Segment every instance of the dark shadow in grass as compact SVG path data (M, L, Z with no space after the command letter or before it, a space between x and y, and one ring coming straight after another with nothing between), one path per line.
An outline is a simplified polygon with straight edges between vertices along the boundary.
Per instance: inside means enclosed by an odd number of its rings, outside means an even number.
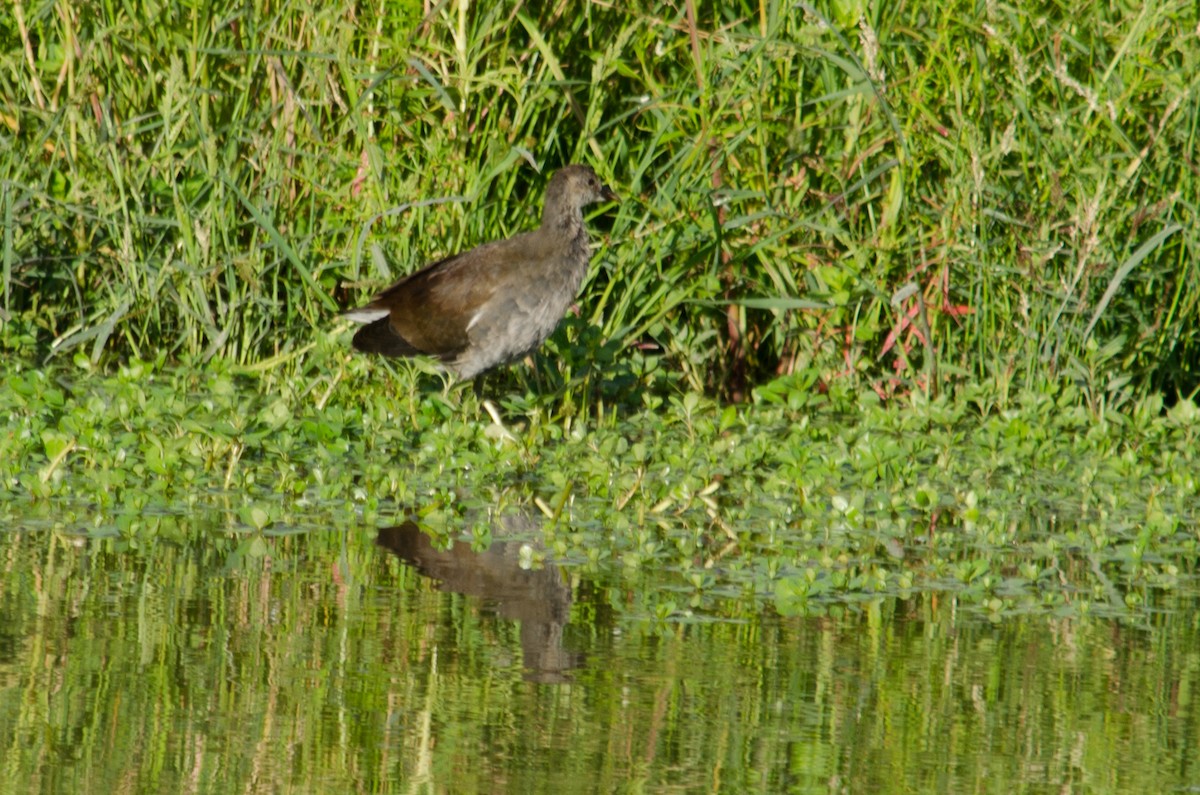
M602 404L606 415L634 412L644 408L646 392L664 393L671 391L677 378L664 368L661 349L651 340L639 345L631 345L620 339L605 339L599 329L576 315L569 315L552 336L533 357L533 367L518 365L489 375L495 388L489 391L489 396L502 399L507 409L519 411L542 410L551 413L588 413L591 408Z

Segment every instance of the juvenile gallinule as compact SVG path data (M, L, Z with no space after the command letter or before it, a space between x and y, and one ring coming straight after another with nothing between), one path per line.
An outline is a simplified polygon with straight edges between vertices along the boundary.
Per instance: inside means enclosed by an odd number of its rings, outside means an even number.
M541 225L536 230L488 243L433 263L393 284L365 305L344 315L365 325L354 335L353 344L357 350L389 356L430 355L458 376L466 380L497 366L517 361L540 346L550 336L574 300L588 268L590 251L581 208L594 202L618 200L616 194L587 166L575 164L563 168L553 175L547 187Z

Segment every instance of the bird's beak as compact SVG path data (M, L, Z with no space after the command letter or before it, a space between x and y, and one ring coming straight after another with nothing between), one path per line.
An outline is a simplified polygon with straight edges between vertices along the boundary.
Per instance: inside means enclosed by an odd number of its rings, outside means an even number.
M619 197L609 186L601 184L599 193L602 200L613 202L619 202Z

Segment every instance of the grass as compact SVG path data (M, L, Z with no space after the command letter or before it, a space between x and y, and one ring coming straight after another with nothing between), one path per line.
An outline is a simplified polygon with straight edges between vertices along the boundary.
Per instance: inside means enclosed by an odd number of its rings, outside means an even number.
M519 367L493 378L498 393L523 394L532 382L566 414L636 405L642 392L741 399L780 377L821 390L837 382L887 398L989 380L1015 395L1054 381L1074 382L1091 402L1132 402L1152 393L1195 395L1198 386L1197 147L1199 51L1195 3L1103 7L893 4L860 17L847 7L781 3L651 5L644 12L592 1L577 8L442 3L422 19L419 4L251 4L219 13L202 2L179 4L165 17L154 4L110 3L75 7L19 0L0 24L3 47L0 182L3 264L0 293L6 354L37 363L80 354L106 370L129 359L224 363L303 376L316 338L339 326L337 312L431 258L534 225L546 173L568 161L591 161L627 200L593 221L599 250L576 317L555 337L536 374Z
M1188 565L1196 488L1192 470L1196 350L1196 6L1181 3L1134 10L895 5L861 18L837 6L659 4L641 12L590 2L576 9L446 3L422 17L416 7L246 6L223 16L196 2L161 22L160 8L115 2L77 7L19 2L4 23L2 206L4 344L12 423L0 466L4 491L21 505L89 498L87 533L153 537L152 517L206 492L246 495L231 517L253 535L295 525L284 501L366 514L406 507L447 535L506 506L538 510L548 522L548 555L584 564L653 562L699 601L732 591L785 612L823 600L956 585L989 610L1057 609L1072 601L1134 611ZM430 258L536 224L546 171L578 159L595 163L626 201L592 218L598 253L578 306L534 363L491 374L480 390L500 407L491 420L477 398L416 363L389 364L352 355L339 311ZM1030 501L1032 482L1059 517L1047 527ZM1135 483L1107 499L1079 491L1079 484ZM1064 570L1062 552L1079 548L1096 562Z
M1140 10L895 5L863 18L809 5L657 6L638 12L591 2L572 12L515 5L370 8L248 5L224 17L193 3L162 25L158 8L115 2L78 7L20 2L0 25L5 44L2 180L4 349L10 434L0 444L0 484L14 505L71 504L64 531L151 539L176 505L241 494L230 520L252 536L291 528L317 506L374 519L379 511L416 510L426 530L448 535L504 509L537 510L547 520L547 555L578 565L654 563L688 594L652 608L667 615L734 593L785 612L870 594L960 588L981 608L998 612L1086 605L1135 617L1194 557L1196 334L1196 6L1178 3ZM430 258L536 224L545 171L578 159L595 163L626 201L592 218L598 253L578 306L534 363L489 375L480 400L418 362L391 364L350 354L340 310Z

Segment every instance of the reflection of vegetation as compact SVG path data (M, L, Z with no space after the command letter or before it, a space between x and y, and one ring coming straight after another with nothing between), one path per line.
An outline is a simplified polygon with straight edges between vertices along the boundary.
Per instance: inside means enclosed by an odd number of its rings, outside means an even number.
M828 791L831 779L847 792L1053 790L1101 771L1111 792L1187 789L1194 747L1177 739L1192 735L1200 715L1188 686L1200 677L1200 644L1191 601L1169 601L1146 630L1091 618L1021 617L993 624L964 616L953 593L918 594L907 600L870 599L818 618L780 619L760 612L736 622L663 624L628 614L629 587L611 579L578 588L566 641L592 661L567 686L526 682L519 627L489 611L486 603L443 592L373 546L373 532L320 532L271 540L268 558L231 567L218 534L188 527L196 543L153 542L132 547L117 538L47 545L48 534L0 534L0 712L7 742L0 752L0 790L7 792L412 792L421 781L433 792L513 792L615 792L640 776L649 791L713 791L743 792Z
M737 397L777 376L797 373L818 385L842 379L887 396L990 378L1028 390L1045 378L1088 378L1093 401L1112 390L1191 392L1200 380L1197 184L1194 131L1200 61L1195 4L1033 10L972 3L870 5L739 2L627 3L421 2L244 4L235 12L162 14L129 1L79 4L61 15L16 3L18 24L4 29L5 133L2 270L3 345L19 351L79 355L94 362L166 349L173 356L305 372L308 347L336 323L336 311L433 257L530 226L543 185L527 161L549 170L572 160L590 160L627 200L595 221L605 232L578 319L555 338L542 385L571 383L568 407L627 396L633 384ZM588 391L603 378L611 395ZM453 196L465 201L408 205Z

